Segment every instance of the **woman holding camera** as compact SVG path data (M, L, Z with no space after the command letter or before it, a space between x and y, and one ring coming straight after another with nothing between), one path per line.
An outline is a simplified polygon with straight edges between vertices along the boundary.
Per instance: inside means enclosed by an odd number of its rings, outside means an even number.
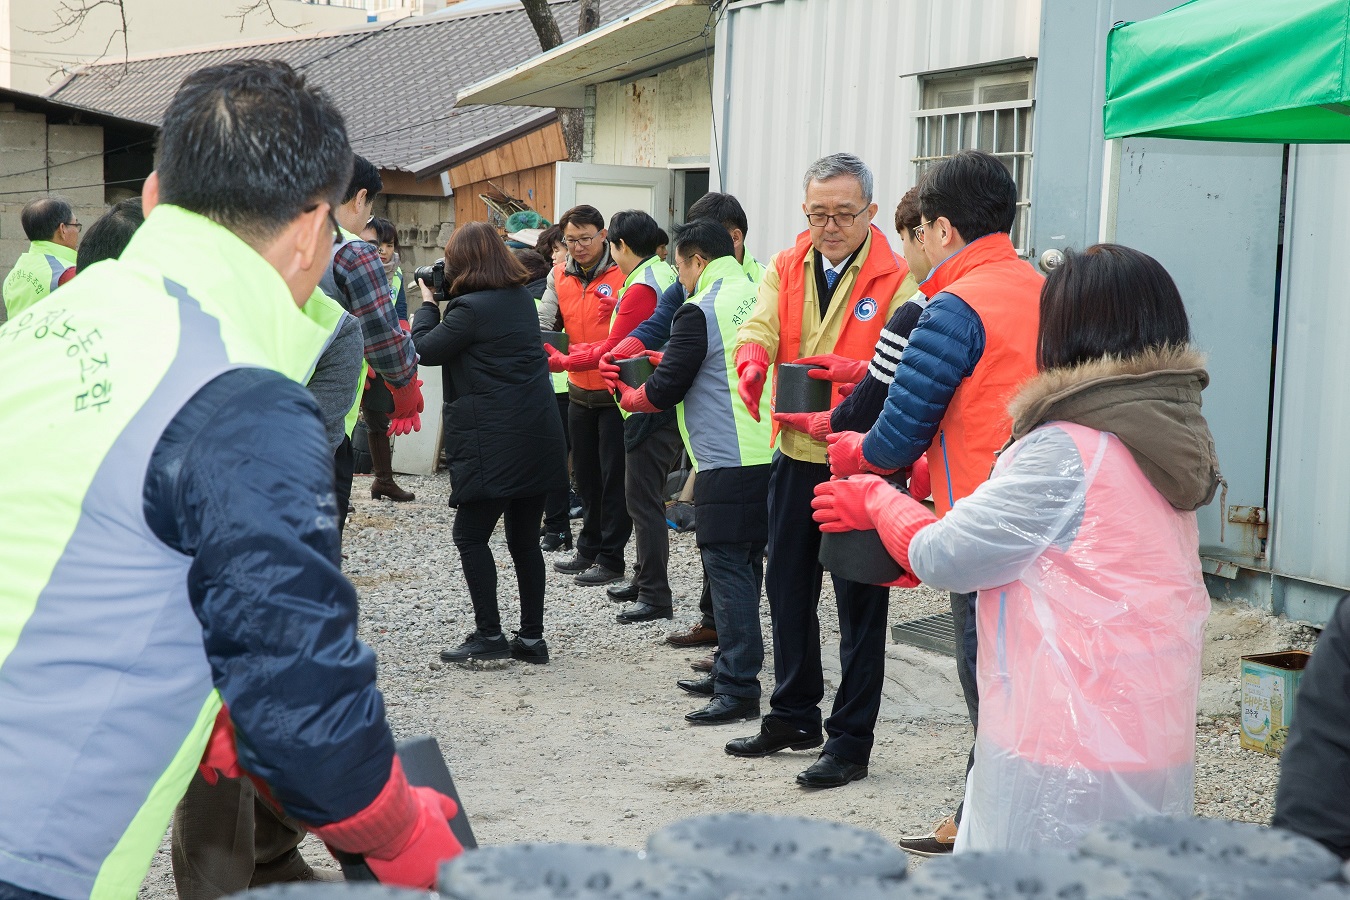
M979 727L956 850L1070 849L1099 822L1151 815L1187 815L1193 810L1196 711L1204 626L1210 603L1200 570L1196 510L1212 501L1220 479L1214 444L1201 410L1201 390L1209 383L1202 356L1191 348L1187 315L1176 286L1157 260L1121 245L1101 244L1073 254L1046 279L1041 296L1036 375L1011 403L1012 441L999 457L989 480L940 518L872 474L818 485L815 517L824 531L878 529L890 555L927 585L959 592L977 591Z
M452 535L460 556L474 611L476 628L459 646L440 653L446 662L514 658L539 664L549 660L543 636L544 560L537 538L548 491L566 487L565 446L532 296L524 288L529 275L489 224L472 222L455 230L445 249L445 289L449 297L444 316L424 285L420 285L424 302L413 319L413 339L423 365L441 366L444 391L444 440L451 481L450 506L456 509ZM508 549L515 565L521 608L519 633L510 643L503 636L497 598L497 570L488 541L498 521L504 519Z

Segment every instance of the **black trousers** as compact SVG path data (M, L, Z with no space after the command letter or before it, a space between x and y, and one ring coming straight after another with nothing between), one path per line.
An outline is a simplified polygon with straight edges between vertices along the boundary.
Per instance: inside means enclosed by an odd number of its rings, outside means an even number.
M976 618L976 604L978 593L953 593L950 597L954 626L954 637L957 647L957 671L972 727L977 729L979 703L976 674L977 641ZM958 806L954 818L958 826L962 819L964 806L962 801ZM967 776L973 766L973 745L968 756Z
M820 703L824 696L818 605L823 576L818 557L821 534L811 515L815 486L830 478L828 465L798 461L779 453L772 462L768 500L769 533L766 589L772 620L776 686L769 715L799 730L819 733L821 725ZM842 675L831 713L823 725L827 736L824 751L856 764L868 763L882 695L889 589L833 578L840 629L839 651Z
M350 508L350 499L354 476L355 459L350 436L344 436L343 440L336 450L334 456L335 478L335 495L337 508L339 531L343 531Z
M669 529L666 519L664 492L668 473L684 447L677 421L673 420L653 431L625 456L625 495L626 509L632 522L635 542L635 559L633 582L639 590L638 601L663 609L671 609L673 601L668 576L669 554Z
M571 534L570 519L570 487L565 487L547 494L544 513L544 526L547 533L560 534ZM567 450L570 454L571 444L569 421L569 412L570 402L566 393L556 395L559 413L562 423Z
M592 408L573 401L569 405L569 427L572 444L573 474L585 509L582 528L576 543L577 554L621 574L625 570L624 550L632 531L632 523L626 508L625 491L625 454L623 420L617 405Z
M451 534L459 553L473 608L477 630L486 636L499 635L502 630L497 594L497 567L488 543L498 521L504 518L507 546L515 567L520 599L520 637L539 638L543 636L543 614L545 583L544 561L538 538L544 503L544 493L529 497L509 499L493 498L459 503Z

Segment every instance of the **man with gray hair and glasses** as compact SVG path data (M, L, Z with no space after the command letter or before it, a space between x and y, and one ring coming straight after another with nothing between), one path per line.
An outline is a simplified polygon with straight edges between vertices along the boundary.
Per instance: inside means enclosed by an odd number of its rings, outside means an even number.
M761 398L771 364L799 362L822 366L821 375L832 382L831 407L841 400L840 386L862 380L884 324L916 289L907 267L872 221L876 213L871 170L854 154L836 153L816 161L805 172L803 212L807 226L792 247L777 254L767 266L752 313L738 330L736 360L740 397L753 417L761 416ZM825 442L804 431L773 425L780 444L771 464L768 503L768 560L765 583L772 618L776 688L758 734L729 742L725 750L733 756L760 757L786 749L805 750L822 745L821 702L824 696L818 606L823 574L818 559L821 534L811 516L815 485L830 479ZM823 724L828 739L818 760L796 778L806 788L836 788L866 776L883 684L888 588L857 583L833 578L839 618L842 675L831 715Z

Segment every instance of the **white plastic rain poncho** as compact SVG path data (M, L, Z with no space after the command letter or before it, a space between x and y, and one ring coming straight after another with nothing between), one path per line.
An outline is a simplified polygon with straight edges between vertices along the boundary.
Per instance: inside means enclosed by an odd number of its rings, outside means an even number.
M1193 804L1195 720L1203 631L1210 604L1201 575L1196 517L1190 510L1212 499L1218 474L1208 430L1199 414L1199 392L1207 380L1194 353L1178 359L1151 359L1122 372L1118 361L1042 374L1014 404L1016 443L1002 454L989 480L937 522L917 532L908 550L911 567L925 583L960 592L977 590L979 728L956 850L1070 848L1099 822L1148 814L1190 814ZM1059 411L1100 426L1045 420ZM1110 420L1128 441L1099 427Z

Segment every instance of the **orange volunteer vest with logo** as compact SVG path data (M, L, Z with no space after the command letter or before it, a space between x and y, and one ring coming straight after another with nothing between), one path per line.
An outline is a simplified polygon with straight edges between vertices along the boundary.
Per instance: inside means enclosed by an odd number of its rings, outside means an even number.
M588 284L584 285L579 277L566 273L565 264L556 266L553 271L554 285L565 330L572 344L592 343L604 340L609 335L612 311L622 290L625 278L618 266L611 262L610 267L600 273ZM598 370L568 373L569 382L579 388L594 391L607 390ZM602 302L607 308L602 311Z

